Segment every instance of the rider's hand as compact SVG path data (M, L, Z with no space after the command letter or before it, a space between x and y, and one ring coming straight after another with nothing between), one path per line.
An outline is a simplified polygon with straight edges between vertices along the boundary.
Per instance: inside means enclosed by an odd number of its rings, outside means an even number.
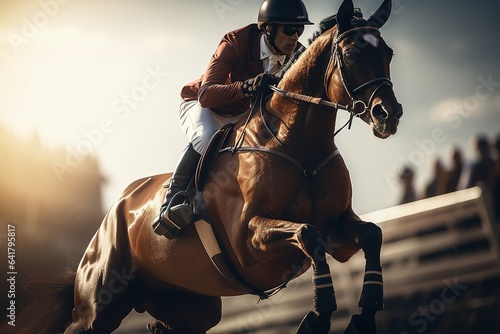
M261 92L265 97L270 91L269 85L274 85L278 83L278 79L272 75L265 73L261 73L255 77L247 80L243 82L243 86L242 87L245 98L251 98L257 95Z

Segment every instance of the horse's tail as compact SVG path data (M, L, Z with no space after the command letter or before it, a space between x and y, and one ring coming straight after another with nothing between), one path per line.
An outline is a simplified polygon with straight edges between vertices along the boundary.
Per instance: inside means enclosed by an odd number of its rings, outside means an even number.
M12 313L13 317L7 316L7 323L2 322L0 326L0 333L34 333L61 334L70 323L73 306L73 301L75 270L68 270L60 273L26 273L25 277L17 276L15 299L15 311Z

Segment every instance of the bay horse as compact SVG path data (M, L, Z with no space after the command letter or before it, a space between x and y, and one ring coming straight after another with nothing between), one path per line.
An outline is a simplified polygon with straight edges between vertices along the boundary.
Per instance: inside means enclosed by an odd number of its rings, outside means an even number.
M286 73L270 98L263 103L260 110L240 119L227 139L227 146L233 149L222 152L213 164L202 191L202 195L217 241L234 273L244 283L238 284L228 280L214 265L197 233L196 223L189 225L173 241L155 234L151 225L165 196L165 184L171 174L164 174L140 179L129 185L107 214L88 247L79 265L74 283L74 297L71 323L64 334L109 333L118 328L122 320L133 309L151 314L157 320L148 327L152 333L205 333L221 320L221 296L231 296L253 293L265 298L313 266L314 310L305 316L298 328L297 333L329 333L331 315L336 308L334 291L326 254L343 263L362 248L366 261L364 284L359 303L361 313L353 316L345 333L371 334L376 332L375 315L383 306L383 288L380 255L382 232L374 223L361 221L351 207L352 192L349 173L334 141L337 111L344 108L368 124L376 137L385 138L395 134L403 110L393 91L389 68L393 52L380 35L379 29L389 17L392 3L386 0L368 20L356 16L352 0L344 0L335 16L322 22L322 29L311 44Z

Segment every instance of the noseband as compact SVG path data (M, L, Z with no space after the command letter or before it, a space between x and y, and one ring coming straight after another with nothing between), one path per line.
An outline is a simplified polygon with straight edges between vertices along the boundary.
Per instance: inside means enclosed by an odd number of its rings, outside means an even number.
M324 105L332 108L344 110L350 112L350 117L348 122L334 133L336 134L347 125L351 127L353 116L359 117L369 110L377 92L384 87L388 87L392 89L393 85L392 81L386 77L375 78L364 83L353 89L352 89L345 73L345 69L341 57L339 43L352 33L362 30L371 30L379 33L378 28L367 26L353 28L346 31L336 37L332 36L333 41L331 51L331 56L325 72L324 81L324 88L326 93L331 78L328 74L335 61L339 64L338 66L342 83L353 104L351 105L345 105L315 97L285 91L273 86L269 86L273 91L283 96L296 100L319 105ZM367 102L354 98L358 93L376 82L380 84L375 88ZM362 106L362 111L355 110L358 104Z

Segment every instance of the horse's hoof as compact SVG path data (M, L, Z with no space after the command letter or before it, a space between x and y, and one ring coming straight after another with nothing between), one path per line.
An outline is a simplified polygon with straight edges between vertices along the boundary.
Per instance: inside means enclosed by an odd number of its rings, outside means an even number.
M314 312L311 311L304 317L299 326L297 330L296 334L327 334L330 329L330 320L329 318L317 316Z
M358 332L352 323L351 321L346 329L343 334L359 334Z
M150 333L155 334L171 334L175 333L173 332L171 327L158 320L156 320L152 323L147 325L147 329L148 329Z
M352 315L351 321L348 326L344 332L344 334L376 334L377 330L376 329L376 325L374 319L369 319L371 318L358 314Z

